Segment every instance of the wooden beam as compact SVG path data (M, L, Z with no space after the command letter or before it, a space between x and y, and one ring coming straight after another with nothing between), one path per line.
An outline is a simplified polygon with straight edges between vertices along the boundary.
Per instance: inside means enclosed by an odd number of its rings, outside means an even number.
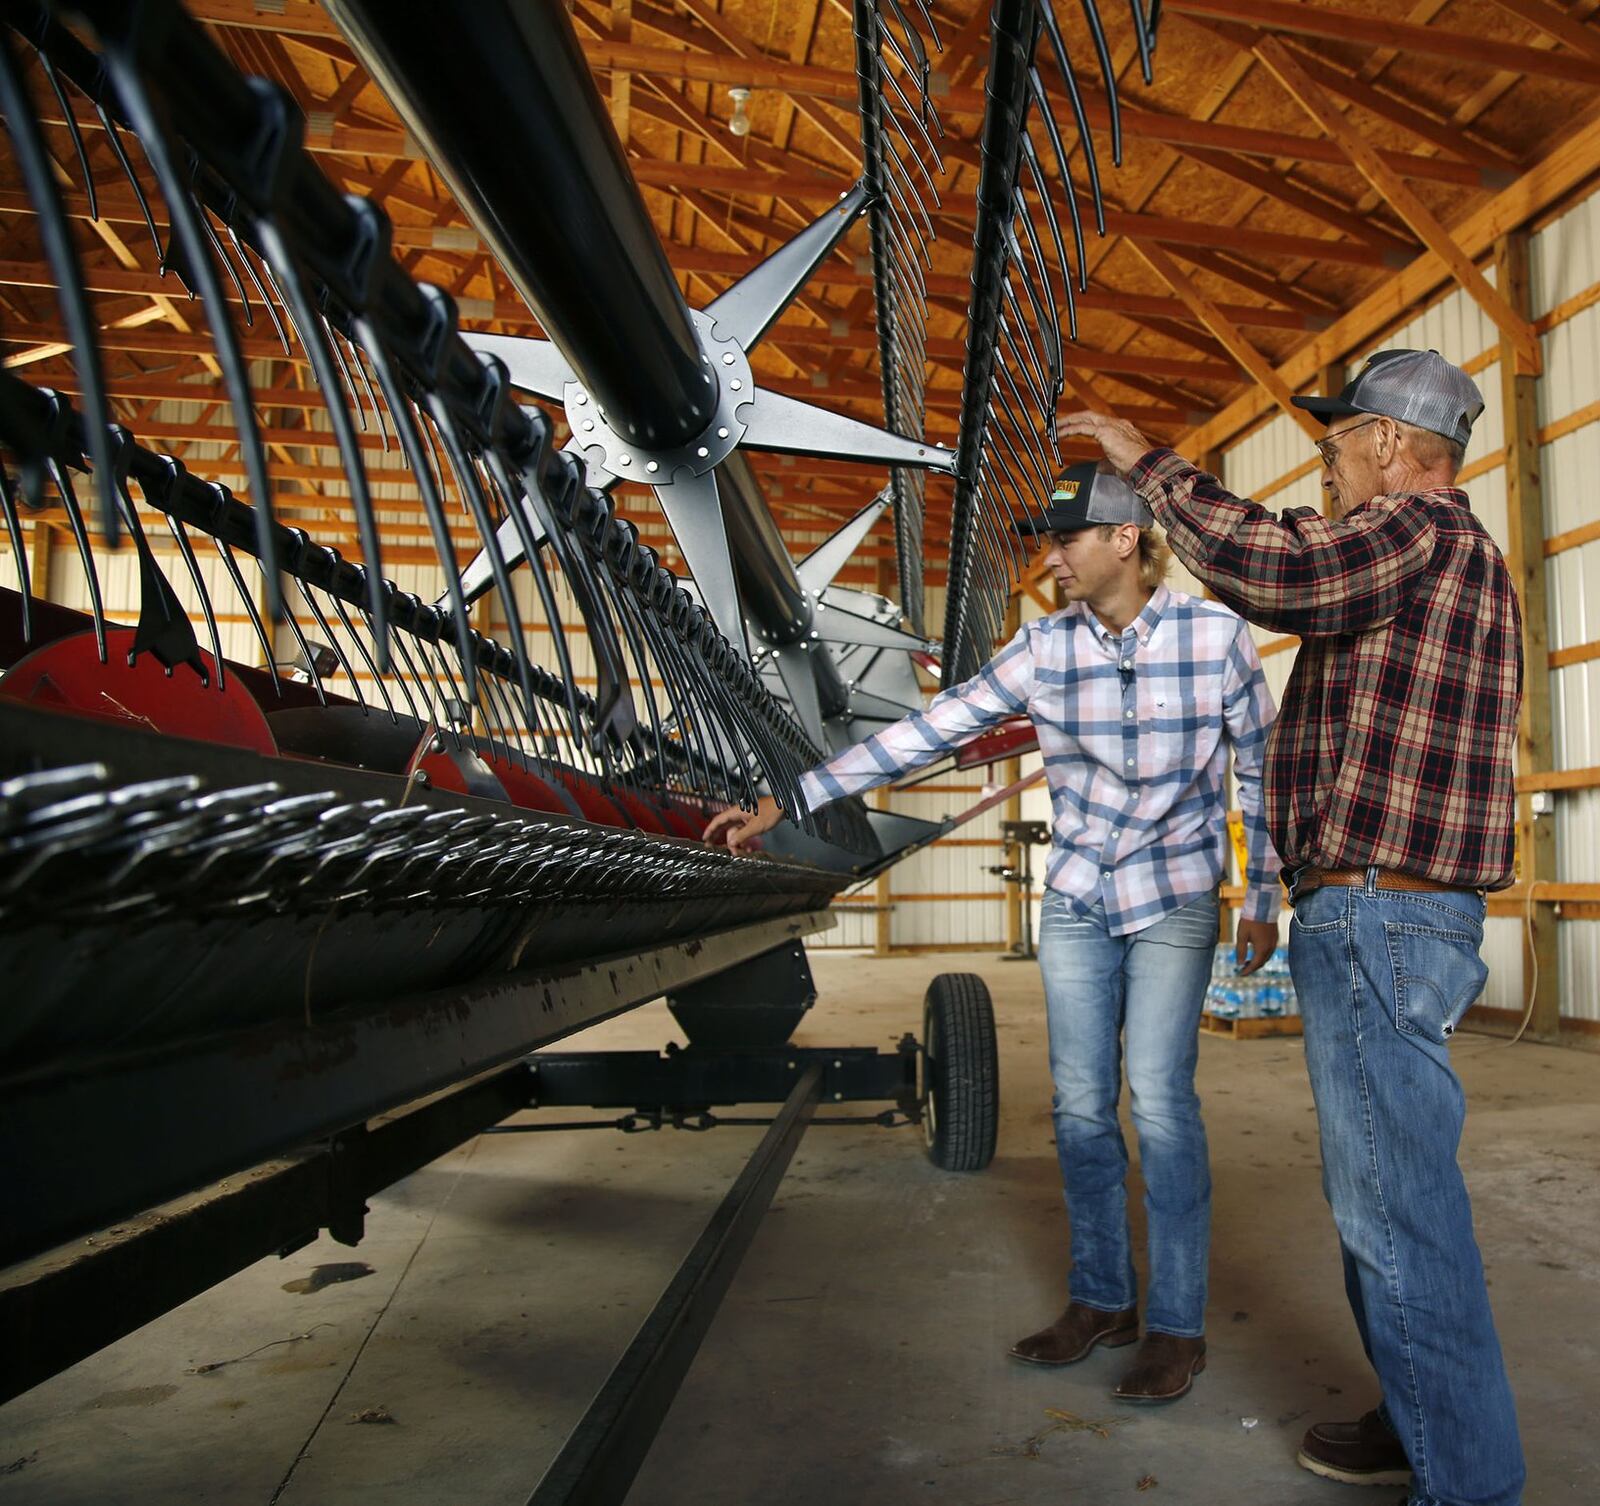
M1222 363L1099 351L1077 345L1072 358L1084 370L1168 377L1176 380L1231 383L1237 380L1232 369ZM213 347L209 333L122 325L99 329L101 350L201 357L212 355ZM881 388L863 381L831 381L823 387L762 372L757 377L762 385L825 403L831 399L881 401ZM768 340L792 350L832 352L845 347L871 353L871 332L862 329L834 337L828 330L795 326ZM52 356L66 349L54 327L39 325L7 325L0 329L0 344L31 346L20 355L30 361L46 359L38 353L50 343ZM244 337L239 343L246 359L280 359L303 363L306 358L298 351L285 358L280 345L267 336ZM929 355L953 371L959 370L966 350L963 341L929 340ZM930 406L959 407L959 388L929 387L927 394ZM20 356L7 356L4 365L22 364Z
M1174 291L1217 338L1252 379L1264 388L1283 411L1314 439L1321 439L1324 427L1309 414L1292 405L1293 394L1267 360L1221 312L1205 298L1192 281L1159 247L1134 243L1133 249Z
M622 66L636 73L722 84L742 84L839 102L854 110L858 85L853 71L797 64L768 54L743 59L679 49L627 46L599 39L583 43L590 64L601 73ZM1132 140L1201 145L1250 155L1344 165L1335 147L1316 138L1196 119L1123 104L1121 115L1126 138ZM1404 176L1483 187L1482 171L1466 164L1421 155L1384 151L1384 160ZM954 131L951 116L982 117L986 101L982 89L956 87L937 100L942 120ZM1094 129L1107 130L1111 113L1103 95L1085 86L1083 96L1086 115Z
M1515 157L1492 143L1470 138L1463 127L1437 118L1405 100L1399 99L1321 59L1312 57L1301 45L1292 50L1310 75L1328 88L1373 115L1397 125L1455 157L1493 173L1514 172Z
M1507 565L1522 605L1524 688L1518 727L1518 767L1521 774L1533 777L1551 771L1553 759L1547 584L1543 550L1544 528L1536 379L1518 369L1515 347L1503 335L1499 361L1508 529ZM1537 971L1530 1028L1537 1037L1552 1038L1558 1034L1562 986L1554 904L1538 901L1536 888L1531 912L1531 937L1525 927L1523 938L1524 989ZM1523 884L1551 883L1558 877L1555 820L1534 817L1530 791L1517 796L1518 877ZM1518 231L1501 238L1494 249L1498 284L1507 299L1525 317L1531 312L1526 231Z
M1416 25L1321 4L1311 5L1282 0L1168 0L1168 8L1176 13L1255 24L1270 30L1359 45L1394 48L1408 55L1432 56L1478 64L1488 68L1600 86L1600 64L1589 58L1552 52L1494 37L1465 34L1453 28Z
M1317 303L1297 300L1292 289L1278 289L1293 302L1289 308L1236 303L1219 304L1237 324L1311 332L1327 326ZM1123 291L1102 283L1077 296L1079 311L1186 319L1186 309L1176 300ZM718 251L669 241L664 244L674 270L737 279L753 269L764 258L756 253ZM480 253L483 248L474 231L463 222L432 226L396 225L393 242L400 247L426 247L463 255ZM173 286L152 271L90 266L84 269L87 291L146 294ZM0 285L54 288L54 278L45 262L0 261ZM814 278L817 286L858 287L870 284L870 273L852 261L826 260ZM100 218L122 223L140 223L140 215L132 196L105 192L99 199ZM968 279L957 274L925 273L930 295L964 301L970 289ZM535 330L538 326L519 299L498 299L486 317ZM32 213L32 203L19 191L0 190L0 213ZM74 217L87 219L87 198L81 194L64 194L66 209ZM1277 296L1269 279L1258 278L1266 297ZM158 228L166 226L164 211L153 205ZM224 293L233 299L232 283L224 281ZM1198 264L1201 252L1189 257Z
M1436 256L1442 259L1462 286L1509 340L1521 369L1537 375L1541 358L1538 338L1529 320L1518 315L1479 271L1473 261L1417 195L1379 157L1377 153L1278 39L1266 36L1256 45L1255 54L1310 116L1346 151L1352 162L1381 197L1385 198Z
M1543 0L1494 0L1502 9L1537 27L1553 40L1594 61L1600 61L1600 32Z
M1416 247L1414 242L1391 231L1370 217L1361 215L1353 204L1335 201L1290 180L1286 174L1253 164L1235 155L1190 147L1183 155L1237 181L1343 235L1352 235L1375 248L1414 254Z
M1540 161L1513 184L1454 227L1455 240L1470 257L1484 253L1503 234L1523 226L1592 176L1600 156L1600 107L1591 107ZM1323 332L1300 347L1277 368L1291 390L1305 386L1326 362L1358 351L1375 336L1400 321L1450 277L1448 266L1430 252L1373 291ZM1184 448L1199 448L1224 442L1245 429L1273 406L1264 392L1252 388L1184 438Z

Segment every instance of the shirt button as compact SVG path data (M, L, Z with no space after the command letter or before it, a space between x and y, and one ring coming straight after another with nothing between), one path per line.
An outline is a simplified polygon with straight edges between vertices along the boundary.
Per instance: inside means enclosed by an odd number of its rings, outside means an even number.
M1132 719L1135 714L1134 709L1130 708L1125 711L1125 718Z
M1126 760L1126 765L1132 768L1135 764L1135 759L1131 757Z
M1103 870L1103 877L1107 878L1111 878L1113 875L1111 870Z
M1124 659L1121 663L1120 667L1124 670L1132 670L1134 667L1134 662L1130 659Z

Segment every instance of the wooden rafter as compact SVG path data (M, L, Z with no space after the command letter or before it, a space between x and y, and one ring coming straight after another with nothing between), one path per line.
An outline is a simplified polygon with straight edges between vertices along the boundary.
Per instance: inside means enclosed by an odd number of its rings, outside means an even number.
M1323 427L1307 413L1293 406L1291 391L1273 369L1270 363L1245 337L1196 287L1192 280L1157 246L1136 246L1135 250L1192 310L1255 382L1267 391L1279 408L1315 439L1322 437Z
M1541 0L1494 0L1502 9L1537 27L1552 39L1600 63L1600 35L1592 28L1569 13Z
M1256 44L1255 54L1309 114L1337 142L1376 192L1383 195L1512 343L1524 370L1537 374L1541 360L1539 342L1531 324L1515 312L1477 268L1474 262L1422 201L1380 158L1372 147L1277 38L1267 37Z
M1455 226L1455 241L1468 256L1482 255L1504 232L1527 223L1591 176L1600 157L1600 110L1594 110L1519 180ZM1322 366L1361 348L1366 341L1396 322L1449 278L1449 269L1431 253L1421 257L1360 300L1325 331L1305 343L1274 369L1292 390L1308 384ZM1222 444L1270 409L1272 400L1259 390L1247 391L1185 438L1187 448L1204 449Z
M1394 48L1413 55L1434 56L1534 76L1541 76L1600 86L1600 62L1488 36L1475 36L1444 27L1423 26L1330 6L1292 3L1288 0L1169 0L1169 8L1176 13L1259 25L1271 31L1303 35L1329 41Z

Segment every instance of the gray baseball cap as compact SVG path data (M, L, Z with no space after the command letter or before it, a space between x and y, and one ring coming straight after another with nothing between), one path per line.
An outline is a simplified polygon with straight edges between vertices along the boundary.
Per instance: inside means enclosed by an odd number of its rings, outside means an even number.
M1154 518L1148 504L1123 480L1111 473L1099 470L1096 462L1086 461L1067 467L1057 479L1049 502L1042 512L1015 519L1015 529L1025 537L1036 537L1043 534L1072 532L1103 524L1134 524L1142 528L1152 526Z
M1434 432L1465 446L1484 405L1479 389L1467 374L1432 350L1395 349L1376 353L1336 397L1293 397L1293 403L1329 424L1338 417L1360 414L1384 416Z

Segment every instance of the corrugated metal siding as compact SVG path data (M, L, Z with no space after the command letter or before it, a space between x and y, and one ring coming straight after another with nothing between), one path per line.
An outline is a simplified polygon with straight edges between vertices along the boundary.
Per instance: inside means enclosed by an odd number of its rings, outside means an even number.
M1600 282L1600 196L1591 196L1531 238L1529 259L1534 315L1541 316ZM1553 328L1542 338L1544 372L1539 384L1539 423L1555 424L1600 400L1600 306L1591 306ZM1560 534L1600 518L1600 501L1593 478L1600 472L1600 426L1590 422L1540 448L1547 535ZM1547 560L1550 649L1570 648L1600 639L1600 544L1590 543ZM1600 662L1590 661L1552 671L1553 765L1560 770L1600 766ZM1558 880L1565 882L1600 881L1600 789L1557 793L1555 810ZM1600 1021L1600 921L1563 921L1558 932L1563 1014Z

